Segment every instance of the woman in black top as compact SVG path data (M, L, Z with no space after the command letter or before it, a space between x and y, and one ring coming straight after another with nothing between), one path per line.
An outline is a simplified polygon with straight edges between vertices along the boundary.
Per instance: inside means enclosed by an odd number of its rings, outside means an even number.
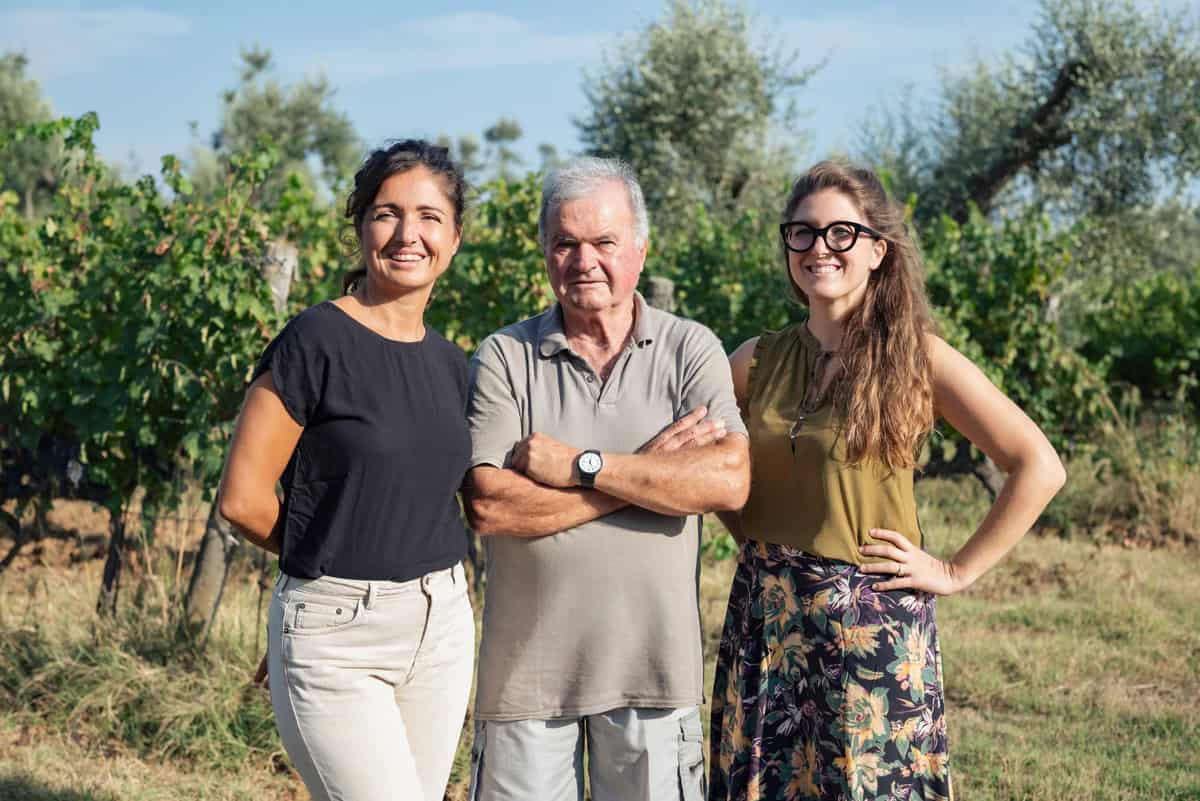
M462 173L444 149L411 139L372 153L358 172L345 212L355 225L363 266L348 278L346 296L305 310L269 345L255 371L235 433L220 494L220 512L252 542L280 556L281 575L272 597L268 646L272 702L284 746L315 799L442 799L461 729L471 677L475 629L460 565L467 543L455 495L469 464L470 442L465 417L468 366L460 349L424 325L423 315L436 279L447 269L460 243L465 189ZM275 496L276 481L283 481L283 502Z

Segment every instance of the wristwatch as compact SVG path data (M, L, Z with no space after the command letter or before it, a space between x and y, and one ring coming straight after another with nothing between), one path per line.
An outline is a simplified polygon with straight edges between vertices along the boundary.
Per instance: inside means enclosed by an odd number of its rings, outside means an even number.
M577 460L577 464L580 480L580 485L585 488L593 488L596 476L603 467L603 460L599 451L590 449L581 452Z

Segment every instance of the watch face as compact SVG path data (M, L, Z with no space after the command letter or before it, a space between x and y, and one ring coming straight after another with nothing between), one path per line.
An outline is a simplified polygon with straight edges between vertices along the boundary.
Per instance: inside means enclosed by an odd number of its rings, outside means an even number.
M585 452L580 455L578 464L580 472L592 474L596 473L602 468L602 460L599 454L594 452Z

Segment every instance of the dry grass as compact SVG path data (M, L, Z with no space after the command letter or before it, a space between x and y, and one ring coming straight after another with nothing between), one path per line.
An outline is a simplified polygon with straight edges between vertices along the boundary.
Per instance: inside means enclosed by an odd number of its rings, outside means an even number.
M1029 536L1010 557L965 594L940 602L939 617L945 663L952 756L959 799L1121 801L1128 799L1200 799L1200 718L1195 699L1200 680L1200 552L1181 544L1153 549L1109 545L1107 538ZM171 607L178 596L176 556L164 547L159 563L145 566L139 610L130 591L124 600L131 612L107 627L97 627L93 611L100 562L30 567L0 575L0 797L7 801L109 801L115 799L294 799L305 794L280 757L264 696L245 687L261 643L257 585L249 573L240 573L229 590L207 657L178 651L168 635ZM975 484L938 481L917 485L930 550L947 554L964 541L987 507ZM735 561L705 560L700 580L707 675L709 684ZM464 800L470 735L467 725L447 798Z
M1112 407L1112 420L1101 427L1095 441L1081 445L1068 466L1071 480L1047 510L1046 522L1072 536L1082 535L1095 541L1151 544L1200 542L1200 426L1194 418L1177 414L1148 415L1137 421Z

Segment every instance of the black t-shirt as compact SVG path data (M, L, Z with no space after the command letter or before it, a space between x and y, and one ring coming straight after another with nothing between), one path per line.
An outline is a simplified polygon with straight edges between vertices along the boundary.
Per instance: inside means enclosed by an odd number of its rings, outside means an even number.
M406 581L455 564L466 555L466 536L455 494L470 463L470 439L465 414L468 385L466 357L461 350L430 328L421 342L398 342L383 337L356 321L330 301L296 315L267 348L253 373L255 379L268 370L288 412L305 429L282 477L284 491L281 569L291 576L313 578L323 575L354 579Z

